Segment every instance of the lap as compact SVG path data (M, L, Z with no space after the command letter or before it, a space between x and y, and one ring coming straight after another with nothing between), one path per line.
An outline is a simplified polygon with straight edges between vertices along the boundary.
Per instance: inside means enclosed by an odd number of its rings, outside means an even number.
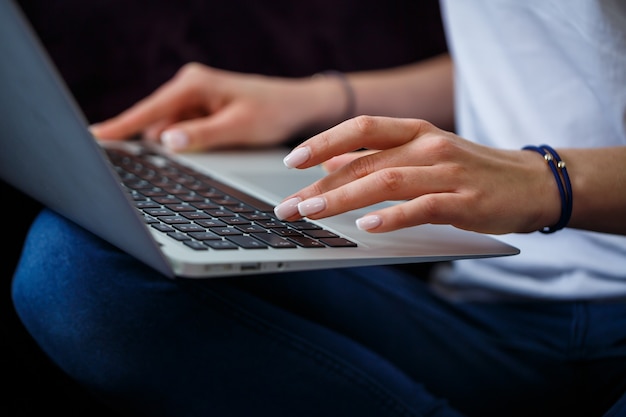
M14 300L22 319L41 345L64 370L105 397L127 406L179 415L211 412L228 415L250 415L252 410L267 410L268 415L431 415L456 415L445 401L471 415L521 415L535 411L539 401L552 412L576 410L571 394L576 376L563 354L570 340L572 303L453 303L432 294L425 281L392 268L374 267L202 280L170 280L53 213L45 210L32 227L14 283ZM614 352L624 358L624 347L612 341ZM624 378L623 366L613 371L613 378Z

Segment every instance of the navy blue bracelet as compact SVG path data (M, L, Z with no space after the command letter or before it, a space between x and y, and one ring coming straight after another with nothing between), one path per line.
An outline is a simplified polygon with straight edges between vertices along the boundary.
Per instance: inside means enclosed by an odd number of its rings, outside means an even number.
M555 225L546 227L539 231L543 233L553 233L566 227L570 220L572 212L573 202L572 187L566 167L565 163L554 149L548 145L544 145L538 146L525 146L522 150L532 150L542 155L548 164L554 176L559 192L561 200L561 214L559 220Z

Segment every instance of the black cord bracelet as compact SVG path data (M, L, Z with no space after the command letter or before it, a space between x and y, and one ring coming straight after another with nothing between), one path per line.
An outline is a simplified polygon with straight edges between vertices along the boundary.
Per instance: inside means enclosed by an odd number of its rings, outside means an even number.
M539 231L543 233L553 233L566 227L570 220L573 206L573 197L571 184L565 163L554 149L548 145L544 145L538 146L525 146L522 150L532 150L542 155L548 164L554 176L559 192L561 200L561 215L556 225L545 227Z
M314 77L320 76L327 77L333 77L337 79L341 84L345 94L346 100L346 105L345 110L342 116L340 122L348 119L354 117L356 110L356 96L353 88L345 73L339 71L333 70L328 70L315 74Z

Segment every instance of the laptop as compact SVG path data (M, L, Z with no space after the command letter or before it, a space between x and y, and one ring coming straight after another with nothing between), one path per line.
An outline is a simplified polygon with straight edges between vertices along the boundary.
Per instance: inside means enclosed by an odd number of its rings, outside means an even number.
M323 169L287 170L281 161L288 151L284 148L248 151L219 151L191 154L169 154L157 144L146 145L138 140L112 144L98 141L90 134L86 120L20 8L12 1L1 1L0 9L0 178L57 212L169 277L200 278L385 264L401 264L516 255L519 250L490 236L441 225L423 225L383 234L372 234L356 229L355 220L375 207L370 207L316 221L281 222L273 216L273 207L285 197L324 175Z

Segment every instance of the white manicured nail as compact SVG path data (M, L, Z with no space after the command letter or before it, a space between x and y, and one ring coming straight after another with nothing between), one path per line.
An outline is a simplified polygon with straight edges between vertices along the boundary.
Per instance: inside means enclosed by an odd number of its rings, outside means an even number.
M307 147L301 147L303 148L298 148L289 153L283 160L284 165L289 168L294 168L299 166L307 161L310 157L310 149Z
M326 202L324 198L318 197L314 197L300 202L297 206L298 211L303 217L320 212L326 208Z
M274 212L277 218L281 220L291 217L298 213L298 205L302 200L298 197L294 197L283 202L279 204L274 208Z
M358 229L366 231L376 228L382 224L382 220L380 216L374 215L368 215L363 217L356 220L356 225Z
M180 130L169 130L163 132L160 138L163 145L167 148L171 150L180 150L185 149L188 145L189 139L186 133Z

